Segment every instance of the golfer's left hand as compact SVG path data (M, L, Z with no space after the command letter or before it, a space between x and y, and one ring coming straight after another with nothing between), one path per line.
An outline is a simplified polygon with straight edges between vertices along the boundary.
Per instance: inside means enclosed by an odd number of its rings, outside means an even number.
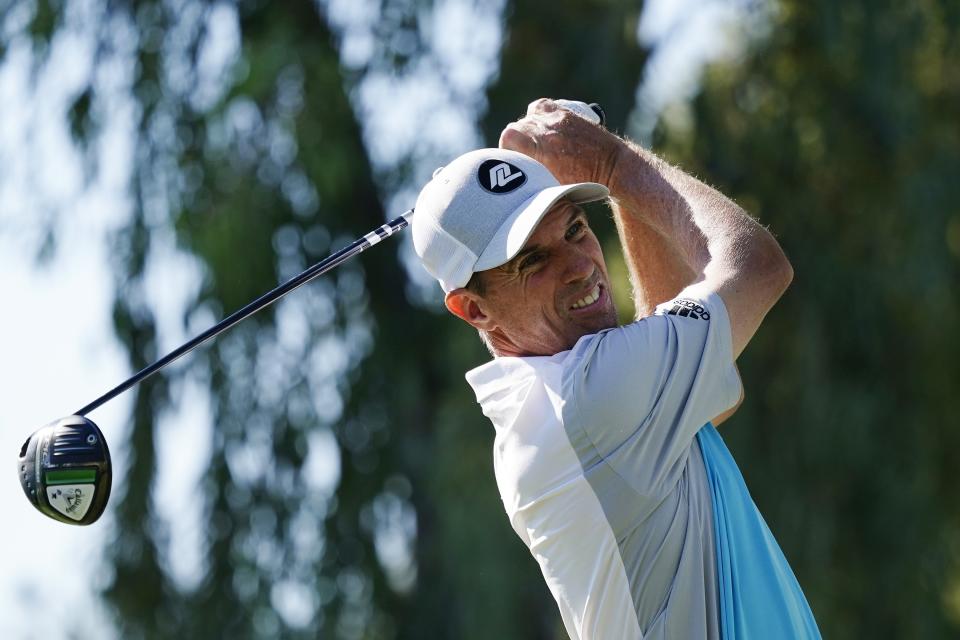
M552 99L539 99L528 106L527 115L519 120L508 125L500 135L499 147L526 154L544 164L562 184L581 182L596 182L608 185L613 174L619 157L627 148L624 141L600 126L563 108Z

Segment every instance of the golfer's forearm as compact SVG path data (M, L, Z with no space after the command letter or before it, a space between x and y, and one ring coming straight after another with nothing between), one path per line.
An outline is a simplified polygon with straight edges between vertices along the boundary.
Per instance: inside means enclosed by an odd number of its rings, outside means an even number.
M660 235L697 276L720 270L726 271L742 269L773 254L782 255L776 242L769 233L732 201L719 192L634 144L627 143L630 152L621 155L610 181L611 191L620 208L618 219L629 263L637 265L638 269L646 268L644 253L646 246L642 240L650 237L642 229L644 223ZM635 236L640 242L631 241Z
M657 231L630 210L629 205L622 205L614 198L612 207L631 281L637 319L651 315L656 306L675 297L683 288L694 282L698 274L681 254L673 241Z
M715 190L634 145L627 144L619 151L608 185L623 210L620 216L624 229L623 235L628 236L631 228L643 222L672 241L681 257L692 267L698 281L702 281L722 298L730 319L733 353L735 358L741 353L760 325L765 315L786 289L793 277L792 267L774 237L733 202ZM641 246L629 247L630 259L639 264L644 260Z

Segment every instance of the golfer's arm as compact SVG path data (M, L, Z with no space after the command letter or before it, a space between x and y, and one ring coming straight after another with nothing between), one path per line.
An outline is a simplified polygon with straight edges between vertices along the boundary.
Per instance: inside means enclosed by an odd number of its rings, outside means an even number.
M631 246L638 248L643 259L627 259L634 296L637 320L651 315L658 305L674 298L687 286L696 280L697 274L681 255L675 243L656 231L649 225L635 217L628 218L625 225L623 212L619 210L618 202L614 201L613 205L615 218L626 256L634 256L626 247ZM716 428L733 415L743 403L744 393L741 385L741 395L734 405L710 421Z
M723 299L730 319L734 357L738 356L756 331L765 315L782 294L792 279L792 268L778 244L771 234L725 196L632 143L624 143L608 182L615 204L615 215L635 288L637 281L648 282L658 267L644 257L652 236L643 225L663 238L666 246L654 242L661 257L676 253L678 260L686 263L695 275L694 280L702 280ZM668 281L668 288L677 287L678 279Z
M630 277L637 320L652 314L657 305L672 299L684 288L696 280L697 273L682 255L673 241L657 231L638 216L629 212L629 205L623 205L613 198L612 207Z
M718 426L729 418L739 409L743 402L745 395L741 384L741 395L737 402L731 407L711 420L712 423L715 427Z

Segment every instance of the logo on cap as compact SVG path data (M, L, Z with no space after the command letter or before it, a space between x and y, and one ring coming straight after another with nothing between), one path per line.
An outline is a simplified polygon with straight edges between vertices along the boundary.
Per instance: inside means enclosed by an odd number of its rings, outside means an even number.
M491 193L500 194L508 193L522 186L526 180L525 174L515 166L502 160L491 159L483 162L478 168L478 179L482 187Z

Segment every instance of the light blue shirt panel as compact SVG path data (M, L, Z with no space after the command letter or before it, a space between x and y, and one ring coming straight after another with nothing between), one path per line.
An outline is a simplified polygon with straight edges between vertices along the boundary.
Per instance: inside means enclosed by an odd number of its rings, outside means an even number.
M721 626L723 640L819 640L821 636L808 603L785 557L750 496L740 471L720 435L712 424L708 424L697 434L711 489L715 517L714 530L718 570Z
M740 379L734 365L729 322L722 300L715 294L692 287L658 308L654 316L581 339L564 362L563 389L563 422L568 438L617 538L621 558L631 590L636 616L646 638L720 639L713 508L705 469L694 438L702 425L734 404L740 396Z
M659 498L676 486L684 467L691 443L701 426L735 404L741 395L741 381L734 365L730 324L724 304L717 293L703 292L695 285L683 291L678 298L658 307L655 314L636 322L585 337L576 344L565 364L564 385L568 433L574 448L583 453L589 443L596 460L582 460L586 469L601 460L612 466L639 494ZM671 313L676 310L688 310L688 316Z

